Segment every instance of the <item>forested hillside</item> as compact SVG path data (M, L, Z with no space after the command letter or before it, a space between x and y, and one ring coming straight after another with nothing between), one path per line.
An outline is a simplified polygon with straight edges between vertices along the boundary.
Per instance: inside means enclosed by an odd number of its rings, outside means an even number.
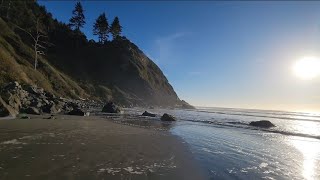
M65 24L53 18L51 14L43 7L32 1L19 1L5 0L1 2L0 13L0 86L12 81L17 81L23 84L30 84L39 86L52 93L59 96L78 99L80 98L97 99L104 101L112 100L124 106L166 106L175 107L188 105L184 101L180 101L174 90L158 66L151 60L133 43L121 34L121 25L117 16L112 23L108 23L104 13L99 16L93 27L94 34L98 36L98 43L92 40L88 41L85 35L81 31L81 27L85 21L81 4L77 3L73 12L74 17L70 17L70 24Z

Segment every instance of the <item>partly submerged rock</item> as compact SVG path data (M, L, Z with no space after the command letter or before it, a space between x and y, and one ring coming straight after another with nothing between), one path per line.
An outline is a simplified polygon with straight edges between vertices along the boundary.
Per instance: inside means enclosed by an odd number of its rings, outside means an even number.
M141 115L143 116L156 117L156 114L150 113L146 111Z
M161 118L162 121L176 121L175 117L166 113L165 112Z
M121 111L120 107L116 105L116 104L112 102L109 102L103 107L102 112L111 113L120 113Z
M266 128L275 127L275 125L269 121L265 120L260 120L262 121L254 121L250 122L250 124L248 125L259 127Z

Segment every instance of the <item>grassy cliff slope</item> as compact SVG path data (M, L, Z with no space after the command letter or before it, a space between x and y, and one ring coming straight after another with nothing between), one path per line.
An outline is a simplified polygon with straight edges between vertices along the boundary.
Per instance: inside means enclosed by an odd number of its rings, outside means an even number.
M0 86L11 81L16 81L26 84L35 84L54 94L64 97L75 98L84 98L99 99L103 101L112 100L126 106L164 106L169 107L180 106L187 103L180 100L172 87L158 66L143 53L138 47L125 37L110 41L102 45L92 41L88 41L82 32L72 30L65 24L53 19L51 14L47 12L45 8L40 6L36 2L24 1L13 1L14 5L10 10L9 18L2 7L0 14L0 59ZM37 71L33 68L35 54L33 50L33 42L27 32L34 33L36 19L41 25L42 29L48 37L46 40L49 44L46 49L45 55L40 56Z

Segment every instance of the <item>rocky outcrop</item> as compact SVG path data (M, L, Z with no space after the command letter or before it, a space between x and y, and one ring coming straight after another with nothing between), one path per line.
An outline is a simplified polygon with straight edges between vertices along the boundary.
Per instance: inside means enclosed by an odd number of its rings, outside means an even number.
M4 86L0 91L0 117L9 116L14 116L20 113L31 114L38 115L43 113L54 114L62 112L68 113L76 109L75 111L79 109L84 105L79 102L75 100L70 100L62 98L58 98L54 95L45 91L45 90L36 86L26 85L22 86L17 82L12 82Z
M17 111L6 103L0 96L0 117L11 116L15 117L18 113L18 111Z
M61 112L60 108L57 107L55 103L49 103L51 104L47 104L41 107L41 109L43 113L54 114ZM57 104L59 104L58 102Z
M166 113L165 112L161 118L162 121L176 121L176 118L173 116Z
M275 127L275 125L269 121L265 120L260 120L262 121L253 121L248 124L251 126L259 127L263 128L266 128Z
M151 113L146 111L143 111L145 112L141 115L143 116L156 117L156 114Z
M28 107L26 108L22 108L20 111L20 113L23 113L36 115L40 115L40 113L39 109L38 109L35 107Z
M116 104L112 102L109 102L105 105L104 106L102 110L102 112L109 113L120 113L121 111L120 107L116 105Z

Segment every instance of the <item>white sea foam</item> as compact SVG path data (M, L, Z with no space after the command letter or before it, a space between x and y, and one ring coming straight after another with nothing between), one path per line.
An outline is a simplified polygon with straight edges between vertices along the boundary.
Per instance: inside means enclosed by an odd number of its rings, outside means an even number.
M258 166L261 168L264 168L268 166L268 164L266 163L262 163Z

